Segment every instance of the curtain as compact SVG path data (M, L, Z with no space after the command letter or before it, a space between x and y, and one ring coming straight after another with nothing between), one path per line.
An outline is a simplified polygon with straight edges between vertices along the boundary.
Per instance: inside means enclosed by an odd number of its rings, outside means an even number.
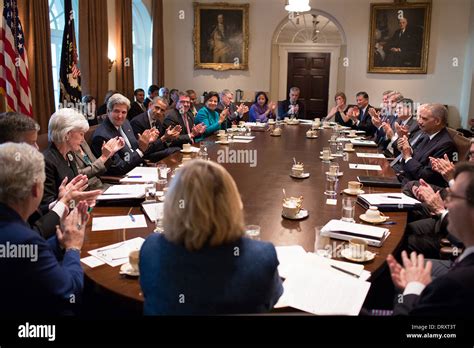
M106 93L108 89L108 32L107 9L107 0L79 0L79 54L80 52L79 62L81 71L82 95L92 95L97 101L98 106L102 104Z
M134 100L133 96L134 88L133 59L132 25L132 0L115 0L116 14L116 31L115 42L117 54L116 59L116 89L132 101Z
M19 14L25 37L25 43L27 51L30 87L32 98L33 116L40 125L41 129L40 133L46 133L50 115L55 112L52 69L50 24L49 15L49 7L48 0L18 0L18 7Z
M164 45L163 22L163 0L152 0L152 8L153 42L152 59L153 63L152 72L152 82L160 87L164 86Z

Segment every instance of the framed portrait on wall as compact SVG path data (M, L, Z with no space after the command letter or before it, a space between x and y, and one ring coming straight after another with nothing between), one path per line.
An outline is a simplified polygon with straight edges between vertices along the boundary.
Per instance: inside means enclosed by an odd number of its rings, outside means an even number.
M384 4L379 3L371 4L371 12L370 16L371 20L369 36L368 61L368 73L400 73L427 74L427 69L430 31L431 9L431 3L415 3L399 2L401 3Z
M233 70L248 70L249 21L249 4L207 3L200 3L194 2L194 69Z

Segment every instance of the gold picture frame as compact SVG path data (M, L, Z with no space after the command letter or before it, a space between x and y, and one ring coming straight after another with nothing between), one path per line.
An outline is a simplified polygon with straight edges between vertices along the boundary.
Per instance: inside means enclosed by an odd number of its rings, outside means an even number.
M249 23L249 4L209 3L200 3L194 2L194 69L212 69L217 71L234 70L248 70Z
M417 74L426 74L427 72L431 16L431 3L414 3L400 2L391 4L383 3L372 3L370 14L371 22L369 34L368 63L368 73Z

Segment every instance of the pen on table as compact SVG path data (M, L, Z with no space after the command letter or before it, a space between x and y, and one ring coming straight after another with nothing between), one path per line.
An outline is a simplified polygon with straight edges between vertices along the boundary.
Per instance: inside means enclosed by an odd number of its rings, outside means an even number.
M359 276L357 274L350 272L346 270L333 265L329 265L333 268L347 274L357 278L359 278Z
M136 221L133 215L131 214L129 214L129 216L132 222L135 222Z
M127 176L127 178L142 178L142 176Z
M402 197L394 196L388 196L390 195L386 196L387 198L398 199L402 199Z

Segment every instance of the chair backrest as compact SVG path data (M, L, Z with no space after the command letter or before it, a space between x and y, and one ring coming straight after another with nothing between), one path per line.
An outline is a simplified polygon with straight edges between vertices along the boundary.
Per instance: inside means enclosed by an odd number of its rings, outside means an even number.
M39 133L37 142L39 149L39 151L43 152L48 146L48 135L49 134L45 133L44 134L40 134ZM85 133L84 137L86 142L90 145L92 140L92 136L95 130L98 126L99 125L95 125L88 128L90 129Z
M447 130L452 139L455 144L456 148L458 152L458 156L457 160L462 161L466 159L471 145L470 140L462 135L463 134L454 129L448 127Z

